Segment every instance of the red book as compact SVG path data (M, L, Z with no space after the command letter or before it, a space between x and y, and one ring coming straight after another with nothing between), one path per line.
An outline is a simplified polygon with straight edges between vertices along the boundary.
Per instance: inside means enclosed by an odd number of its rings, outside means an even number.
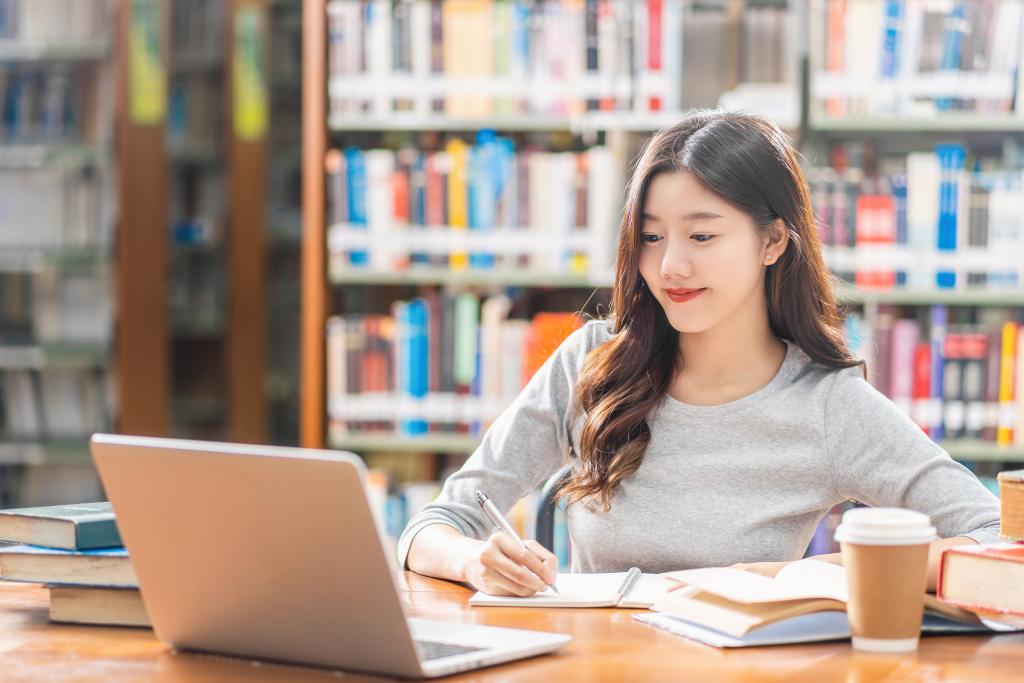
M661 47L662 33L662 0L648 0L647 6L648 16L647 31L648 35L647 46L647 64L650 74L655 75L660 73L662 67L661 63L662 45ZM650 111L661 111L661 96L649 96L648 107Z
M914 370L912 400L912 418L923 430L926 434L929 433L929 425L932 424L930 412L930 401L931 348L929 343L923 342L917 345L914 354Z
M856 201L855 214L856 218L855 239L858 248L865 247L869 249L895 244L896 238L896 218L895 203L892 195L860 195ZM895 272L890 269L858 269L855 276L857 286L866 288L891 289L895 284Z
M1004 542L984 545L966 545L953 547L944 551L940 561L937 596L940 600L1005 622L1024 626L1024 556L1024 543Z

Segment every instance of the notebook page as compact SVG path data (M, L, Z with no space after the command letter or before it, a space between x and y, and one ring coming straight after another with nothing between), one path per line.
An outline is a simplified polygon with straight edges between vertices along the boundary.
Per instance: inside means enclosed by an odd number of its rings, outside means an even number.
M549 589L529 597L505 596L495 596L477 592L469 600L469 605L486 606L520 606L577 607L615 606L617 592L626 576L625 572L614 573L585 574L571 573L558 573L556 583L559 594Z

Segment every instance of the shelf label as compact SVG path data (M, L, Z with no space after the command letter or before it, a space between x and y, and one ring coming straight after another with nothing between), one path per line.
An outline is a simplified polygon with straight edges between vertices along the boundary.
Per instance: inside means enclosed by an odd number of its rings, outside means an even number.
M129 38L129 114L132 122L139 125L155 125L163 122L166 106L166 75L163 59L163 40L161 7L157 0L131 0Z
M263 25L263 14L260 7L250 5L239 8L234 17L232 69L233 67L233 122L236 138L245 141L260 141L265 135L268 123L268 96L265 75L265 47Z

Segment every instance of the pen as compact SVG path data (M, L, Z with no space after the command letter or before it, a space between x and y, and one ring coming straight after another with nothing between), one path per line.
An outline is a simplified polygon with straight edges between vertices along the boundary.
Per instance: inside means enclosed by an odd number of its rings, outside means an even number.
M632 567L627 573L617 593L616 604L632 589L636 582L640 577L642 573L640 569L636 567Z
M474 497L494 526L510 536L515 540L522 550L528 551L522 540L504 516L487 495L482 490L475 490ZM555 585L551 583L550 588L557 594L559 593Z

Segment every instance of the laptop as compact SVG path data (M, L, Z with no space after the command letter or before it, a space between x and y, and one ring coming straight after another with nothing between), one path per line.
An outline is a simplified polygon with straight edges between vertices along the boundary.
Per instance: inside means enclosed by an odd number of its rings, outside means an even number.
M129 553L156 636L173 648L407 677L436 677L555 651L572 639L564 634L407 618L398 595L396 563L383 541L383 532L368 503L364 467L357 456L342 452L96 434L91 440L91 451Z

